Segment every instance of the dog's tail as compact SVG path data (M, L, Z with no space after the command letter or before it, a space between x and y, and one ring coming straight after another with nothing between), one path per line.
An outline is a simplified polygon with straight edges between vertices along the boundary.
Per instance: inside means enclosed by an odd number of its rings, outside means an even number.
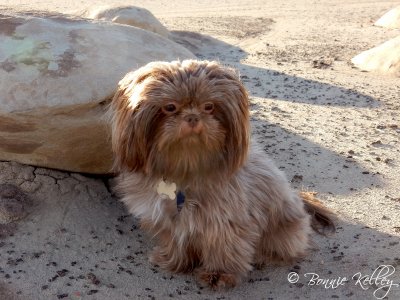
M325 235L328 233L335 233L336 229L334 222L334 214L327 208L323 206L323 205L315 196L316 193L310 192L300 192L300 196L304 203L306 211L311 215L311 225L314 230L320 234Z

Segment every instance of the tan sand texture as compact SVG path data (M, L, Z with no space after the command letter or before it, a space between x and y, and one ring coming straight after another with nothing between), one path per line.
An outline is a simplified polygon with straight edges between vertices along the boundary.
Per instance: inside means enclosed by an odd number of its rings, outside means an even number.
M318 193L318 197L338 215L337 233L330 237L313 236L316 246L309 256L288 266L271 266L251 272L248 279L235 289L215 292L198 286L192 276L166 273L148 262L147 256L153 244L119 202L111 190L112 181L108 178L54 170L8 162L0 162L0 192L4 184L14 184L33 201L26 209L23 202L16 202L22 209L20 221L0 225L0 299L304 299L374 299L380 298L400 299L400 287L392 285L383 288L383 282L372 278L380 266L387 265L387 283L400 284L400 144L400 82L398 77L372 72L362 72L351 64L352 57L398 36L398 30L377 27L372 24L386 12L398 5L398 1L342 0L303 1L287 0L165 1L139 0L133 4L146 8L171 32L171 39L186 47L200 59L215 59L239 69L251 99L253 138L259 142L297 188ZM0 0L2 13L34 9L67 13L74 13L105 4L127 5L126 1L88 1ZM333 285L316 284L311 279L313 275L337 283ZM361 284L360 278L372 279Z

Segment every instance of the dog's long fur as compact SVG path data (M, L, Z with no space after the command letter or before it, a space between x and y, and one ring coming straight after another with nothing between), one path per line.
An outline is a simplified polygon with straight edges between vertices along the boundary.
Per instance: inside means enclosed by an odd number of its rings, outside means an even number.
M131 213L140 219L142 227L153 235L158 241L158 245L151 254L151 262L174 272L195 272L200 280L213 287L234 286L252 269L252 265L262 265L276 261L290 261L305 255L310 246L311 223L317 229L317 223L332 229L333 225L328 211L314 201L310 195L297 193L292 190L284 175L256 144L250 142L250 126L247 93L236 72L215 62L188 60L171 63L159 62L151 63L126 76L120 83L111 105L112 123L112 143L115 156L114 170L120 173L118 190L122 193L122 199ZM179 211L175 201L157 193L157 186L162 179L175 183L185 195L184 207Z

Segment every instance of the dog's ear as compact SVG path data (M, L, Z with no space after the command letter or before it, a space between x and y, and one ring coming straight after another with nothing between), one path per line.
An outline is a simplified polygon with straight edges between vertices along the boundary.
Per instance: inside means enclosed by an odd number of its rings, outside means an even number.
M249 147L250 139L249 101L248 93L240 80L239 75L236 70L221 65L215 62L211 62L208 66L209 71L208 75L213 85L213 89L218 95L222 95L221 109L218 113L221 121L227 132L225 143L225 157L228 169L231 173L234 172L243 165L247 157Z
M141 124L141 110L143 105L141 97L140 84L152 73L151 68L141 68L136 71L129 73L119 82L117 90L112 100L110 108L112 131L112 147L114 154L114 158L113 171L117 172L126 171L138 171L143 170L146 163L148 146L148 142L144 130L146 130L146 124Z
M229 125L229 133L226 141L228 157L228 165L231 171L235 171L244 164L247 157L249 147L250 137L249 103L249 100L247 92L243 85L240 81L238 77L235 76L230 79L238 88L233 97L235 98L237 105L232 111L234 116Z

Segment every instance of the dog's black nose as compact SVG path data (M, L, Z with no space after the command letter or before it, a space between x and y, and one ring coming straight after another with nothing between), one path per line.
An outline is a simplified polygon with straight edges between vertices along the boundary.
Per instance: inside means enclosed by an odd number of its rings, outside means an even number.
M190 126L194 128L195 126L196 128L196 126L199 121L199 116L194 114L191 114L186 116L185 115L184 119Z

